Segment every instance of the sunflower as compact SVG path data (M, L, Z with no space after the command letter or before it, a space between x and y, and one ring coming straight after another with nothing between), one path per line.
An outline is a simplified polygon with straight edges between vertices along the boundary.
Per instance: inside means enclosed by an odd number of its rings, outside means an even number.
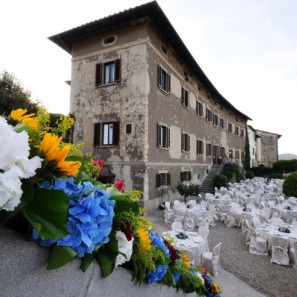
M191 264L191 260L188 258L187 254L183 253L181 256L181 258L183 261L184 266L187 268L189 268Z
M60 148L60 144L63 138L56 135L48 133L45 133L43 138L39 145L39 151L41 156L45 158L49 162L55 162L57 169L63 174L70 176L76 175L81 165L81 162L75 161L65 161L65 159L68 155L71 148L70 144Z
M18 109L16 110L12 110L10 114L10 117L15 120L21 123L25 124L31 128L38 131L39 121L37 118L32 118L36 115L33 113L25 115L27 113L27 109Z
M140 243L140 248L141 252L146 252L150 250L151 248L151 239L150 239L148 230L145 228L140 227L140 228L137 229L137 233L139 237Z

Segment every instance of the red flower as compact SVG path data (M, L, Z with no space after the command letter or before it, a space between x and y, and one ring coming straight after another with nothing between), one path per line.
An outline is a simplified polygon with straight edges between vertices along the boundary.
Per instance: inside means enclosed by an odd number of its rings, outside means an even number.
M97 166L101 168L104 167L104 160L94 160L93 163L94 166Z
M170 253L170 256L172 263L175 263L176 260L179 259L179 256L177 252L173 246L166 240L164 240L164 243L168 249Z
M121 180L117 180L114 184L114 187L118 190L122 192L125 190L125 182L122 178Z
M132 227L130 223L127 223L121 231L125 234L128 241L132 240L133 236L133 234Z

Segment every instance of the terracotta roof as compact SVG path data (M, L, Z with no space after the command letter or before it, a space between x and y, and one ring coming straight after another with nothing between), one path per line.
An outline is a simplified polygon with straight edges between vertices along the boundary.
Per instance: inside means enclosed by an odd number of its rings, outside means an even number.
M162 36L172 47L178 56L182 59L185 64L192 72L206 87L214 96L218 101L246 119L251 120L249 117L238 110L226 99L221 95L204 73L189 51L164 13L156 1L153 1L103 18L80 26L64 32L49 37L50 40L66 51L71 54L72 50L72 45L80 39L95 35L107 30L113 27L117 27L128 23L133 20L145 17L149 18L154 26Z

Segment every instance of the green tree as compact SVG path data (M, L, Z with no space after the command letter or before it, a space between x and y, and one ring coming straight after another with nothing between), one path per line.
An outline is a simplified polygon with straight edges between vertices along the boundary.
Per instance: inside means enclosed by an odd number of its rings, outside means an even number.
M244 167L246 171L249 171L250 169L250 147L248 135L248 130L246 125L246 129L245 146L245 150L244 163Z
M16 79L14 75L7 72L8 71L3 71L0 75L0 114L9 115L12 110L19 108L27 109L29 113L36 112L38 108L38 104L31 102L31 93L27 90L24 89L20 82Z

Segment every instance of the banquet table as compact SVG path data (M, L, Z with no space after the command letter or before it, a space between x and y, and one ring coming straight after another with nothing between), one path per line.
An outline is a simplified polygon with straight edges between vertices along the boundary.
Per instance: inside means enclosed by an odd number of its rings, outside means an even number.
M272 236L275 236L284 238L289 241L289 246L292 247L294 242L297 241L297 228L289 225L288 224L280 225L271 222L267 222L260 226L257 230L262 238L266 239L268 243L268 250L271 250L271 245L272 247L271 240ZM286 233L278 230L281 227L287 227L290 231L290 233Z
M208 242L201 237L197 232L194 232L178 230L176 231L170 230L162 233L163 237L166 239L173 239L172 245L176 248L179 249L183 250L189 257L193 259L195 264L201 264L201 256L203 252L209 251L209 249ZM175 237L181 232L182 232L187 235L187 239L182 239Z

